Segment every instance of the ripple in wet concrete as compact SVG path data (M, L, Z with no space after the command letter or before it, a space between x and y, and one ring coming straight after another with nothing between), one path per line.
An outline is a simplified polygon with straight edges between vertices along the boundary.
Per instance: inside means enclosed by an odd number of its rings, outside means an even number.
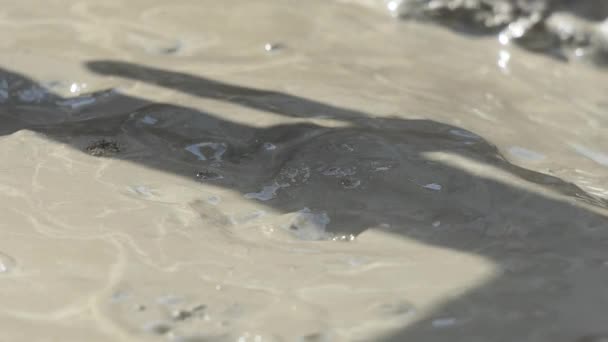
M277 192L281 187L279 184L275 183L267 186L264 186L260 191L256 192L247 193L243 196L248 199L256 199L262 201L268 201L275 198L277 196Z
M142 119L140 119L141 122L148 125L153 125L157 123L158 121L158 119L154 118L155 117L149 115L145 115Z
M451 327L457 324L458 322L456 318L452 317L442 317L444 318L440 318L434 319L431 323L432 327L437 328L446 328Z
M586 157L603 166L608 166L608 154L599 151L595 151L584 146L580 144L571 143L572 148L577 152L582 155Z
M545 159L544 155L538 152L532 150L517 146L514 146L509 148L509 153L514 156L519 158L522 159L530 161L541 161Z
M79 96L81 97L77 97L68 99L58 102L57 103L58 105L70 108L71 109L79 109L79 108L94 104L97 100L92 96Z
M262 146L264 150L268 151L272 151L277 149L277 146L275 144L268 142L267 142L262 145Z
M147 198L152 197L154 196L152 190L146 186L142 185L136 185L138 186L133 186L129 187L129 191L140 196L147 197Z
M48 96L48 91L42 87L32 86L32 87L19 91L17 96L22 102L29 103L38 103L43 101Z
M294 234L298 238L302 240L325 240L332 237L326 230L327 225L330 223L330 217L324 212L314 212L307 208L305 208L295 213L288 214L289 220L287 223L282 225L282 228Z
M529 78L523 72L517 76L517 63L510 61L514 82L491 78L484 86L509 105L507 109L489 106L482 109L502 120L501 124L491 128L461 112L470 111L463 101L477 101L460 95L479 92L475 87L479 85L474 72L481 63L478 54L467 53L467 58L458 59L456 53L442 56L451 67L425 65L423 60L415 58L412 69L406 60L391 53L390 43L382 52L382 56L358 52L355 44L344 49L340 46L359 39L345 31L338 47L335 42L314 41L314 45L323 50L330 46L340 60L340 54L358 55L362 59L343 63L325 63L309 53L303 60L304 64L296 63L302 69L292 70L290 64L262 71L259 65L242 60L236 66L235 57L223 58L216 64L206 53L204 65L197 63L175 64L176 59L158 58L149 63L162 60L172 62L158 67L166 71L144 77L141 81L154 83L151 87L138 83L131 94L151 101L162 100L173 104L143 107L131 117L132 109L118 102L110 107L125 114L126 121L121 121L123 131L112 133L105 131L99 135L123 134L120 142L130 143L137 140L150 153L129 163L111 163L95 174L90 158L82 158L86 163L75 162L68 153L68 148L57 150L52 154L40 154L47 168L36 181L49 189L60 176L53 178L52 168L58 169L72 160L74 175L92 178L83 179L78 183L84 185L102 172L106 184L112 184L115 189L133 185L154 184L152 190L136 186L132 190L140 200L151 198L161 200L170 199L171 204L148 206L140 201L132 211L123 201L112 201L99 182L91 181L90 193L97 193L108 209L119 214L98 218L79 216L77 206L65 215L55 210L48 217L54 221L84 222L83 229L90 225L107 227L108 234L118 237L116 243L124 247L123 264L90 259L93 268L105 275L111 268L112 275L143 290L158 286L164 291L177 291L176 287L183 286L190 292L199 293L212 310L207 321L192 314L188 306L183 308L188 302L164 306L139 298L113 304L113 309L120 306L129 320L137 320L130 327L139 331L144 322L160 320L173 328L168 332L164 329L152 328L150 337L172 340L183 333L183 341L206 341L214 339L196 334L213 334L205 329L226 320L217 307L219 302L242 302L252 298L265 298L257 290L272 292L267 299L256 301L255 311L241 313L244 323L232 319L221 327L233 334L229 340L233 342L246 331L244 324L251 333L250 340L259 335L267 342L266 336L259 333L266 327L279 330L282 326L264 321L264 317L289 317L297 329L277 333L282 335L276 340L296 340L301 335L303 341L325 341L322 329L338 329L344 325L356 325L362 322L392 321L398 323L408 315L407 307L391 304L373 311L365 312L373 303L390 303L396 296L389 294L381 299L371 298L356 302L362 296L357 293L345 295L341 305L330 302L333 296L339 297L351 287L364 287L371 292L380 294L395 288L423 288L430 283L434 284L432 291L424 291L416 300L445 304L448 308L439 319L459 310L449 310L451 303L444 300L454 294L452 288L461 289L467 286L466 300L476 307L485 305L483 299L496 294L495 285L514 277L524 280L538 276L543 277L564 275L562 266L535 268L518 270L531 263L525 261L506 277L498 275L495 282L483 288L483 298L479 300L476 286L483 286L486 279L471 271L480 261L467 259L460 263L453 263L459 259L451 257L460 252L503 265L510 265L502 251L510 242L508 232L496 237L497 247L489 246L472 235L482 231L492 233L491 226L507 226L522 230L521 245L527 244L539 249L555 247L562 251L566 260L580 257L573 246L586 246L585 253L593 252L601 256L601 245L596 249L592 243L582 239L588 234L601 241L601 225L592 232L584 231L580 234L569 234L563 226L588 226L587 218L546 199L537 198L532 189L521 191L486 180L474 173L445 165L426 163L424 152L444 151L477 160L482 164L501 166L491 158L484 158L484 153L494 153L485 141L463 131L450 131L451 127L440 122L463 123L462 127L469 127L499 144L497 148L502 150L517 142L512 140L505 146L505 139L519 136L505 136L503 130L516 131L520 122L517 113L532 106L527 106L532 92L528 84L547 79L541 71L535 70ZM415 123L403 116L393 122L403 121L407 128L391 127L392 132L364 122L348 127L327 127L322 129L328 134L318 136L315 127L297 124L298 130L289 128L295 121L291 119L280 120L279 115L294 115L309 114L297 108L306 106L306 101L321 103L320 108L311 108L310 115L325 114L340 120L340 112L321 104L326 102L351 108L367 108L362 110L380 116L387 112L383 102L428 119L438 130L418 131ZM317 308L310 309L311 314L302 320L281 293L296 291L311 281L316 284L339 283L345 285L319 301ZM255 213L250 216L243 216L242 221L254 226L263 224L275 228L275 234L288 237L282 241L267 241L262 234L247 235L244 229L236 229L225 216L232 217L235 213L252 212L250 207L265 208L269 214L262 218ZM374 265L357 268L358 260L349 265L340 257L339 269L342 273L328 272L327 266L338 250L350 250L349 255L372 254L379 265L396 263L401 266L385 270ZM229 83L260 88L276 89L280 87L291 94L298 94L302 99L290 95L286 97L289 101L277 101L278 93L273 93L267 98L258 97L254 91L247 99L247 89L242 89L246 94L234 94L236 100L225 94L231 92ZM195 154L183 149L190 144L225 141L229 148L220 167L212 166L215 152L212 146L199 146L194 149L208 160L200 162ZM359 242L349 245L334 243L309 243L296 240L318 239L346 241L365 228L380 226L383 230L375 236L363 235ZM359 74L370 80L376 75L362 75L367 72L395 74L395 81L386 88L375 89L375 82L362 82L354 75ZM243 18L249 18L257 12L265 12L277 5L249 5L238 2L239 6L232 6L229 13L237 13L239 8L248 7L246 11L233 17L237 21ZM242 194L251 192L264 197L260 190L275 183L284 187L270 192L270 199L276 195L279 199L266 202L243 201ZM56 194L46 191L29 200L52 208L56 201L65 199L61 190ZM363 32L355 26L359 20L366 21L363 15L352 21L353 26L342 21L343 15L329 15L332 30L346 27L351 31ZM198 206L202 221L183 208L185 201L190 201L193 195L206 205ZM12 187L23 188L25 197L30 186L31 177L24 177L25 183L18 183L20 178L11 175L4 180ZM253 104L259 105L256 109L276 109L272 119L256 121L267 113L258 113L250 117L247 107ZM556 280L554 285L544 288L550 294L560 294L552 298L563 298L569 288ZM381 33L365 29L366 40L376 52L373 36L381 35L391 42L390 33L385 30ZM161 92L158 82L184 91L192 96L175 97L173 92ZM166 46L170 51L172 39L164 39L165 35L158 35L160 44L151 43L158 52ZM225 197L219 207L219 198L200 190L220 186L224 188L218 193ZM262 44L273 35L263 35L262 40L249 47L257 55L263 54ZM459 330L462 317L458 316L458 325L453 329L432 329L430 319L422 328L451 333ZM541 238L525 233L543 230L536 224L548 227L548 233L558 230L558 234L547 234ZM73 104L78 108L87 109L85 96L63 104L69 107ZM240 53L248 48L231 41L226 47L233 53ZM215 177L208 172L222 173L226 181L202 183L195 180L210 180ZM229 283L249 288L246 292L233 294L228 291ZM159 167L164 172L150 173L143 168L126 168L125 164L136 165L145 164L147 169ZM167 220L162 222L163 236L155 239L154 226L162 218ZM426 43L410 45L423 56L434 51L425 49ZM324 1L302 4L303 13L317 6L326 6ZM189 325L199 321L207 325L196 326L200 331L179 331ZM42 254L48 241L37 242L30 240L34 247ZM431 225L450 228L428 237ZM328 168L355 169L357 174L345 175ZM40 293L41 298L58 297L61 293L51 290ZM191 8L178 6L181 10L175 25L180 25L183 17ZM363 183L355 190L348 190L352 176ZM552 112L566 102L558 99L548 105ZM588 118L587 113L565 106L568 112ZM597 283L597 279L581 276L581 284ZM208 278L212 285L204 289L198 276ZM517 289L525 298L529 288L509 286L510 290ZM52 272L49 277L42 276L39 281L46 285L57 272ZM275 54L264 59L280 62L283 54ZM308 319L315 322L311 328L298 328ZM194 76L180 76L173 78L170 69ZM212 101L191 99L198 95L216 98ZM356 99L358 93L367 93L372 100ZM303 213L292 213L307 205L313 210ZM23 294L16 294L28 300L33 294L25 289ZM276 298L281 299L277 309L268 307L267 303L276 303ZM270 129L281 134L267 134L268 127L275 124L281 126ZM450 36L449 44L458 47L459 41ZM595 152L601 152L602 146L587 145ZM135 144L130 144L129 155L136 155ZM353 312L366 313L356 318L346 317ZM164 177L177 171L183 178ZM419 311L437 308L426 303ZM292 73L305 72L307 76L301 79ZM374 245L374 238L382 238L385 243ZM215 78L222 81L217 89L213 88ZM249 159L239 159L240 164L233 161L248 153ZM440 281L442 276L450 279L446 286ZM14 148L17 157L25 150L21 148ZM223 285L221 291L212 290L218 283ZM503 65L510 55L502 52ZM10 205L18 205L19 200L7 200ZM380 123L384 120L378 117L368 121ZM32 208L23 206L17 209L27 212ZM137 10L130 14L126 18L136 18ZM132 9L130 4L121 8L127 12ZM344 78L333 78L333 72L339 73ZM284 85L279 81L284 78L292 80ZM124 167L127 172L119 173L116 167ZM445 97L449 107L440 107ZM562 120L558 113L554 114L555 122ZM602 162L602 156L587 153ZM483 333L471 324L473 333ZM201 15L208 20L199 20L193 23L207 23L209 18ZM399 249L390 249L392 243L399 244ZM332 13L340 14L340 9L332 7ZM276 81L265 76L276 73ZM418 325L407 326L415 333ZM427 245L436 245L433 249L421 249ZM119 25L121 30L128 30L130 26ZM398 72L402 72L407 75L399 80ZM72 292L68 289L62 293L69 297ZM7 167L23 167L18 162ZM382 226L379 222L390 222L391 226ZM547 324L538 329L554 329ZM47 102L56 109L57 101ZM422 226L423 234L416 231L418 225ZM74 241L73 247L77 248L82 242ZM170 11L174 5L162 4ZM299 305L298 312L309 310ZM519 57L513 50L511 60ZM572 129L587 133L579 126ZM107 313L108 319L120 319ZM524 329L514 325L514 332ZM117 48L122 57L130 58ZM27 157L38 160L31 152ZM534 131L536 123L528 122ZM25 149L31 145L25 138ZM436 187L432 189L432 184L441 185L445 188ZM518 98L518 90L526 94ZM322 19L314 24L325 25ZM585 82L580 82L581 89L585 89ZM58 165L52 158L61 158ZM285 229L278 228L282 223L286 223ZM452 338L458 340L461 336L454 334ZM422 34L422 40L432 37ZM434 98L438 101L418 101ZM49 118L44 117L38 121L42 123ZM268 140L277 145L265 145ZM58 249L48 249L52 255ZM206 27L213 32L213 24ZM224 100L234 102L221 105ZM285 277L285 270L289 270L289 277ZM35 340L37 332L31 332L32 336ZM41 49L53 44L42 44ZM201 172L198 179L194 178L197 172ZM286 217L275 217L290 212ZM572 96L583 95L584 90ZM571 322L573 328L580 322ZM414 270L416 264L424 266ZM505 309L497 307L499 314ZM12 6L22 6L15 1ZM397 91L402 86L407 91ZM146 92L151 88L156 89L151 93ZM142 232L132 227L142 227ZM454 96L452 89L459 89ZM171 28L159 26L159 30ZM254 240L242 241L254 236ZM412 273L423 277L411 277ZM523 249L522 255L530 254ZM472 88L467 90L469 80ZM578 75L569 75L578 80ZM534 108L549 108L543 105ZM147 270L146 265L155 266ZM449 275L450 269L457 271ZM253 144L254 137L260 138ZM210 3L205 8L215 6ZM564 72L556 66L556 71ZM423 89L428 85L428 93ZM0 99L4 95L0 89ZM11 98L16 102L18 96ZM299 123L305 118L298 118Z
M422 186L423 188L435 191L440 191L442 190L442 186L440 184L434 183L430 183Z
M187 151L195 155L200 161L213 160L220 161L225 153L227 149L227 145L225 143L211 142L203 142L195 144L184 147Z

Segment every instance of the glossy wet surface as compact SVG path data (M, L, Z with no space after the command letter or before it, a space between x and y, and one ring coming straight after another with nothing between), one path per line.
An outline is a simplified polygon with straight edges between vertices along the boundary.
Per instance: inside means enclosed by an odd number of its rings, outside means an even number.
M60 0L41 7L28 0L3 6L1 19L0 140L0 289L2 338L12 341L44 341L50 336L66 341L596 341L608 334L607 173L608 162L606 72L589 66L572 64L496 43L495 37L471 38L429 25L391 20L385 14L352 4L325 1L254 3L245 1L105 2Z

